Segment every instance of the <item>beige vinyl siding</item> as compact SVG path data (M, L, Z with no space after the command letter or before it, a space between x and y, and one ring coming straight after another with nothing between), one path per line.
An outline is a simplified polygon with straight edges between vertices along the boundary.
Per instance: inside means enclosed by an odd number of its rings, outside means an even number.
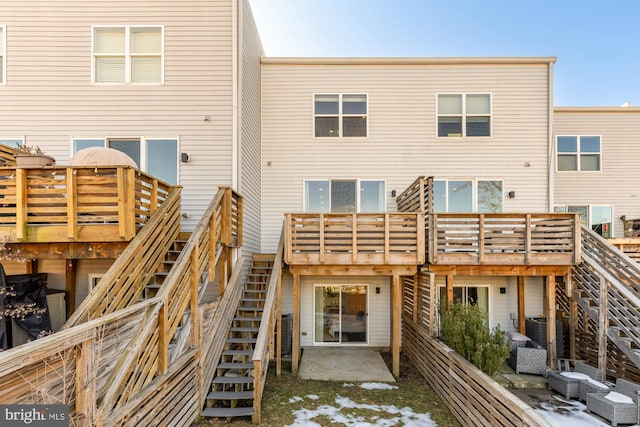
M192 217L184 223L187 229L194 225L220 185L231 185L232 127L232 2L224 0L172 1L132 0L126 1L21 0L0 2L0 22L6 26L7 46L7 84L1 88L3 103L12 107L0 110L0 135L25 136L28 145L38 145L46 152L54 156L58 164L65 164L71 154L71 138L114 137L179 138L181 151L191 153L191 162L179 166L179 182L184 186L183 207ZM140 85L91 85L92 59L91 34L94 25L159 25L164 27L164 84ZM210 124L203 121L206 116L212 117Z
M400 193L421 174L438 178L475 178L504 180L504 192L516 191L516 198L503 200L506 212L547 212L549 121L549 61L544 59L527 63L494 62L490 60L453 63L422 62L408 63L390 60L351 63L327 60L331 65L322 65L322 59L305 61L267 59L263 61L262 77L263 203L263 250L273 250L280 232L283 213L303 211L303 183L305 179L349 178L385 179L387 183L387 210L395 211L395 203L389 194L395 189ZM488 138L436 138L436 105L438 93L490 93L492 98L492 136ZM368 94L368 138L313 139L313 97L315 93Z
M241 108L240 115L240 177L238 190L244 197L243 249L248 253L260 252L260 245L261 161L261 127L260 118L261 94L260 59L262 55L262 49L260 41L248 2L241 0L241 41L240 66L241 72L240 91Z
M554 135L599 135L601 139L601 172L584 172L564 171L555 173L555 197L554 204L613 205L613 221L614 237L624 236L623 224L619 217L625 214L628 219L640 218L640 189L634 176L640 172L640 158L637 154L640 137L640 108L617 107L613 108L556 108L554 118Z

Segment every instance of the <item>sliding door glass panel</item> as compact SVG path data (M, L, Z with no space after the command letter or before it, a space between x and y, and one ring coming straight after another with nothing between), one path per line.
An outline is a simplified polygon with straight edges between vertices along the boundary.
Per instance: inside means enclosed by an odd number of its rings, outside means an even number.
M467 213L473 211L473 188L472 181L448 181L448 212L453 213Z
M352 213L356 212L356 180L331 180L331 212L340 213Z

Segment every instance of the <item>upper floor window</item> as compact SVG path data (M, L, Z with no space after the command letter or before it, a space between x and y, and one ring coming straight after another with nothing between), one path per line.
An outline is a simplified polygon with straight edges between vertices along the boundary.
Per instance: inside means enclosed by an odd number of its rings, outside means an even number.
M613 237L613 206L609 205L556 205L554 208L554 212L561 212L576 213L580 214L580 220L582 224L589 227L595 232L603 237L608 238Z
M6 66L5 51L6 53L5 33L6 31L5 26L0 26L0 85L5 83Z
M601 171L601 145L600 136L557 136L557 171Z
M463 213L476 212L485 213L494 213L503 211L503 182L500 180L434 180L433 187L434 212Z
M126 84L133 83L161 83L163 79L163 27L139 27L122 26L118 27L93 27L93 82L100 83Z
M92 147L109 147L125 153L134 160L140 169L170 184L178 184L178 140L169 138L78 138L73 140L73 153L85 148Z
M438 94L437 109L438 131L438 137L486 137L491 136L491 96L488 94Z
M385 182L381 180L372 180L339 179L335 180L305 180L305 212L331 212L344 213L363 212L370 213L385 212L386 208L385 197Z
M367 137L367 95L363 94L319 94L314 96L314 137Z

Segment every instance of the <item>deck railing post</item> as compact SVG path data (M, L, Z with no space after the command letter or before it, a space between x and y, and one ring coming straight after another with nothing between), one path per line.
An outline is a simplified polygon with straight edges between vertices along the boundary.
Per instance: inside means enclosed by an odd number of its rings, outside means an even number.
M76 392L75 409L77 414L82 416L82 423L85 425L94 425L96 413L96 379L98 375L96 371L96 337L92 336L80 344L76 359L76 375L75 382Z
M524 239L525 249L525 264L531 264L532 260L532 233L531 214L526 214L525 219L525 234Z
M191 261L190 259L191 266L190 270L191 274L190 281L190 310L192 314L190 317L191 324L190 333L190 343L192 347L199 347L201 343L198 340L198 333L199 329L198 324L198 316L196 315L198 307L200 274L200 263L199 259L200 255L200 251L198 246L194 245L191 254Z
M67 214L67 232L69 240L76 241L78 237L77 214L77 192L76 169L72 168L66 168L66 192L67 196L66 200Z
M21 241L26 240L27 234L27 170L22 168L17 168L16 171L16 240Z
M237 200L237 210L236 214L237 220L237 246L240 247L243 245L243 221L244 213L243 215L244 205L244 198L236 194Z
M478 232L478 249L479 251L478 256L478 260L479 264L484 264L485 260L485 217L484 213L479 215Z
M216 254L217 250L218 236L217 237L218 219L216 213L218 210L214 208L210 218L209 227L209 249L208 258L209 280L210 282L214 281L216 268L215 263Z
M170 326L168 320L168 311L167 302L166 300L161 303L158 315L158 372L161 376L166 373L168 369L168 330Z

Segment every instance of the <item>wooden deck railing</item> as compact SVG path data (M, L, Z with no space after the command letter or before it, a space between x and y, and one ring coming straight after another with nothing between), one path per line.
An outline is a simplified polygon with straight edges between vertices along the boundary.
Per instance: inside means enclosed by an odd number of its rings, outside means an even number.
M150 219L172 190L172 186L134 168L126 166L112 167L51 167L32 169L9 167L0 167L0 235L5 235L10 242L42 243L65 242L100 242L129 241Z
M269 361L274 357L274 332L276 328L277 315L281 312L278 308L282 274L282 262L284 247L284 232L280 238L273 265L271 275L267 289L263 312L256 343L254 350L252 359L254 367L254 395L253 399L254 411L252 420L255 425L261 422L261 402L267 373L269 366Z
M242 206L239 196L226 188L221 188L214 199L155 297L143 301L131 297L138 294L144 276L179 228L179 192L172 192L157 213L98 284L61 332L0 353L0 381L7 386L0 388L0 402L20 404L56 403L70 405L71 424L84 426L103 425L189 425L200 411L228 329L220 326L220 322L230 323L239 299L241 287L242 257L234 265L229 277L219 277L227 284L222 306L217 301L204 306L198 305L200 283L209 281L207 271L220 271L209 262L231 265L227 259L220 258L217 249L226 240L241 241L241 220L231 221L232 217L241 218L242 211L228 212ZM170 343L175 342L177 334L187 334L189 345L181 347L174 354L169 352Z
M386 265L416 265L424 263L424 216L419 213L382 213L378 214L299 213L301 214L285 214L285 261L289 264L307 265L320 264L346 265L351 264Z
M431 264L504 265L570 265L580 263L580 234L579 217L574 214L551 213L547 214L531 214L497 213L488 214L472 213L467 214L457 213L434 213L429 215L428 259Z

